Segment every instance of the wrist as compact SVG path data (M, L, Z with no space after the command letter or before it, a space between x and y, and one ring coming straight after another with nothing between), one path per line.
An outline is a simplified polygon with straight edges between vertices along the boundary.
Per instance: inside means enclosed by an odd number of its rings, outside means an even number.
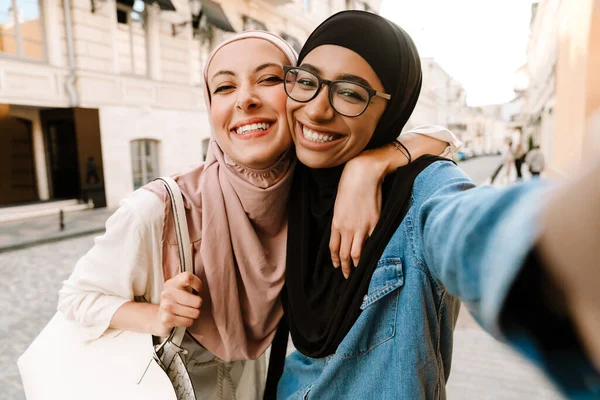
M407 160L407 164L410 164L412 161L411 153L405 145L397 139L391 143L397 151L401 152Z
M369 175L378 177L378 181L382 181L389 172L390 168L389 157L382 157L378 149L373 150L367 150L350 160L346 165L345 171L356 169L361 176L367 170Z

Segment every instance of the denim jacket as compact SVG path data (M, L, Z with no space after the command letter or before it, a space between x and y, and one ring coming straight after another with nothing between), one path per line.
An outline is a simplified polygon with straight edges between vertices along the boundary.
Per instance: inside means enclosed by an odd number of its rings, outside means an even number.
M536 183L515 186L502 190L484 186L475 188L471 180L451 162L436 162L424 170L415 181L409 211L387 246L372 277L368 291L361 306L363 312L333 355L318 359L307 357L296 351L287 357L278 389L278 399L446 399L445 384L449 377L452 355L453 332L459 311L460 299L483 327L494 336L507 341L500 328L499 317L506 297L537 237L542 200L548 191L547 185ZM580 394L584 398L596 398L593 394L579 391L568 393L570 389L562 385L567 394ZM560 384L561 376L552 376ZM516 347L528 348L527 344Z

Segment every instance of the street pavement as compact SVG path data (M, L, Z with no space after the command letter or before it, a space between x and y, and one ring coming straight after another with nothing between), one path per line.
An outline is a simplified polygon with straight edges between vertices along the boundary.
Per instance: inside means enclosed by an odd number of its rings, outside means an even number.
M0 253L0 311L1 315L0 334L0 400L25 400L16 364L17 359L50 319L55 312L58 297L57 293L62 283L70 274L76 262L93 244L93 236L86 236L42 245L30 248Z
M62 281L68 277L76 262L93 244L93 234L21 249L0 252L0 308L1 312L0 337L0 400L24 400L22 387L16 364L17 358L27 347L55 312L58 291ZM455 342L451 376L447 386L449 400L521 399L526 400L558 400L562 398L534 367L510 349L492 338L479 328L463 306L455 333ZM487 179L500 162L499 157L482 157L458 164L475 182L480 183ZM78 213L79 224L84 227L101 225L109 211L104 211L106 215L90 214L90 219L96 219L95 224L85 223L85 212ZM45 225L38 221L37 229L49 236L56 228L56 221L49 219ZM35 225L32 220L19 234ZM18 225L13 225L11 231L14 237ZM6 237L11 236L3 224L0 229L5 228ZM74 218L70 225L75 230Z
M458 165L476 184L480 185L487 182L494 171L501 163L501 156L495 155L493 156L489 156L473 158L462 162L459 162Z
M463 304L460 312L454 336L453 358L450 378L446 387L449 400L502 400L506 399L541 400L559 400L563 398L537 369L521 356L506 345L496 340L480 328ZM501 156L490 156L471 159L458 164L471 178L478 185L489 183L489 178L501 162ZM500 175L505 175L503 170L496 181L502 182ZM515 171L511 171L510 176L514 180ZM524 179L528 178L528 174L524 173ZM503 185L496 182L495 186Z
M107 208L94 209L64 214L63 223L64 227L61 231L59 215L41 217L27 220L0 223L0 253L6 251L29 247L44 243L48 243L91 234L95 234L103 232L106 219L115 211Z

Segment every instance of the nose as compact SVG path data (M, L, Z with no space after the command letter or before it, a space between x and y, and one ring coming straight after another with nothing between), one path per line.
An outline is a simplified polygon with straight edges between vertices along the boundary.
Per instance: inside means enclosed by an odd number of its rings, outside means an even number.
M317 96L305 105L305 112L308 117L314 122L329 121L335 116L335 112L332 107L329 101L329 91L330 89L328 85L323 85Z
M239 110L247 111L258 108L262 105L261 101L259 97L255 92L252 87L247 86L243 86L238 89L237 95L236 106Z

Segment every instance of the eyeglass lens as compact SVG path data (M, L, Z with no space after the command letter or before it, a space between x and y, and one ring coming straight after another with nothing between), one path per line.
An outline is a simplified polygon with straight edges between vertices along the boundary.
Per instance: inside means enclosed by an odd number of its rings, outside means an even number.
M334 81L330 86L329 100L334 110L343 115L350 116L356 116L362 113L368 105L369 99L369 94L365 88L355 83L344 81ZM320 90L319 83L319 78L316 74L300 69L290 69L285 76L286 93L294 100L301 102L306 102L312 100Z

